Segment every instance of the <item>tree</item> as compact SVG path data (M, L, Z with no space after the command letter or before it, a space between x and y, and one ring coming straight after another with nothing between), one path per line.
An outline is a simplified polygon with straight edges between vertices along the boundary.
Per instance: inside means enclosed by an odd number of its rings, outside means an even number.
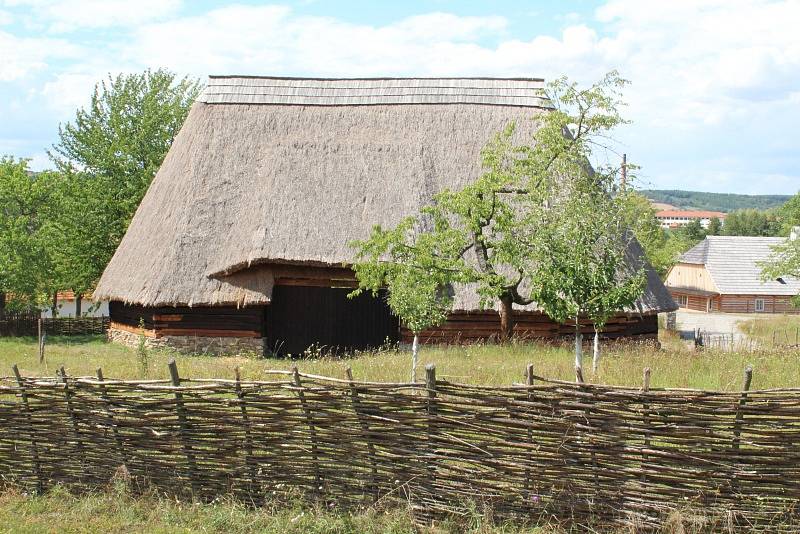
M59 142L49 154L63 175L58 202L51 207L54 220L53 234L61 241L58 260L67 287L80 294L93 287L119 244L134 213L184 121L200 87L196 80L186 78L178 79L175 74L163 70L147 71L140 74L118 75L96 85L89 106L78 110L74 121L59 127Z
M718 217L710 217L709 224L706 232L707 235L716 236L720 235L722 227L722 223Z
M643 268L635 269L627 264L625 257L634 234L626 228L625 205L621 197L613 197L614 173L598 171L571 175L564 185L568 189L562 200L547 211L543 223L537 230L538 236L532 241L538 245L533 256L537 264L532 277L533 297L548 316L561 323L573 320L575 328L575 366L582 368L582 349L581 318L588 317L594 326L593 370L597 372L600 356L599 336L607 320L620 310L631 304L641 295L646 283L646 274Z
M670 245L670 236L661 226L655 215L656 211L648 199L638 191L631 189L627 189L618 193L618 205L625 227L631 230L644 251L647 260L660 276L664 277L677 259L677 255Z
M678 232L689 241L695 244L701 241L706 237L706 233L699 218L694 218L686 225L679 228Z
M623 121L617 111L619 90L626 83L613 71L595 85L582 90L562 77L550 85L547 92L555 109L541 116L539 127L530 143L517 145L512 142L516 126L512 124L488 143L482 152L484 172L472 183L458 191L446 190L434 196L433 202L392 229L375 227L367 240L352 243L357 252L354 267L361 288L387 287L390 295L398 289L397 280L408 283L409 278L383 276L399 267L418 276L434 276L437 288L470 283L470 290L477 291L482 306L498 306L500 314L500 340L507 341L513 332L513 306L533 303L534 289L530 283L538 266L530 254L538 248L538 229L551 205L560 196L562 180L568 176L593 174L588 162L596 142ZM431 295L431 286L423 287L422 292ZM405 285L401 291L413 291Z
M23 159L17 160L11 157L1 157L0 162L0 293L5 308L8 295L12 295L15 305L29 308L35 306L45 281L51 274L50 250L42 233L44 222L43 211L49 200L51 193L51 175L47 173L33 174L28 169L28 161Z
M364 258L366 261L355 264L354 268L360 283L360 287L348 296L352 298L367 290L377 297L384 286L389 288L387 302L393 312L399 317L403 318L404 325L413 332L411 381L416 382L419 348L419 334L424 330L438 325L445 321L452 302L452 293L448 291L450 278L447 270L434 267L432 257L428 269L419 263L404 263L400 257L391 262L371 260L381 257L389 251L392 243L403 236L394 235L389 237L390 232L372 241L365 242L356 260ZM406 233L411 229L402 223L393 231L397 233ZM433 249L438 254L444 252L433 245ZM416 237L425 238L425 234Z
M792 197L782 206L778 209L778 214L783 224L783 234L788 235L793 227L800 226L800 191Z
M775 214L752 209L746 209L733 211L727 215L722 231L722 235L731 236L751 236L772 237L780 235L781 231L781 222Z
M762 279L766 281L784 277L791 277L800 279L800 238L785 240L787 241L781 244L773 247L773 256L767 260L758 264L762 269ZM796 295L792 301L794 306L800 307L800 295Z

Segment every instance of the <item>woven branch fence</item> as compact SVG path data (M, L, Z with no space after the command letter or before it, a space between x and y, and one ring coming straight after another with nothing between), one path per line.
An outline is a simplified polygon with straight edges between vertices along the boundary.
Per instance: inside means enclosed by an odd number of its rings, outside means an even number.
M410 503L420 523L471 510L491 511L492 517L531 523L543 520L574 524L605 524L643 531L655 528L675 509L701 514L712 532L797 532L800 524L800 389L726 392L649 388L649 373L640 389L551 381L533 375L531 366L524 384L501 387L463 385L436 379L433 366L427 370L426 383L373 383L324 377L289 371L270 371L264 381L182 379L172 361L171 380L127 381L90 377L31 378L18 375L0 379L0 477L40 492L58 483L80 490L105 486L123 465L130 478L163 491L205 500L227 493L256 504L292 493L329 506L355 508L376 503Z
M6 313L0 316L0 337L31 336L37 336L39 332L39 322L44 333L54 336L98 335L103 334L108 330L110 323L110 318L106 316L100 317L68 317L42 318L37 314L28 314Z

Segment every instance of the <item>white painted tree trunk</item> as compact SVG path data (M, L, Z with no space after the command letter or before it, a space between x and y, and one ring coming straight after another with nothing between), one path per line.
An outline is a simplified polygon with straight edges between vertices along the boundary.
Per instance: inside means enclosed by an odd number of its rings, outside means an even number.
M575 333L576 331L575 340L575 365L577 369L582 369L582 345L583 339L582 335L580 331L580 326L577 318L576 317Z
M593 358L592 362L593 366L593 372L597 373L599 367L599 363L601 355L599 332L598 327L595 327L593 347Z
M411 379L412 383L416 383L416 372L418 363L419 343L418 339L418 335L415 333L413 340L412 347L412 360Z

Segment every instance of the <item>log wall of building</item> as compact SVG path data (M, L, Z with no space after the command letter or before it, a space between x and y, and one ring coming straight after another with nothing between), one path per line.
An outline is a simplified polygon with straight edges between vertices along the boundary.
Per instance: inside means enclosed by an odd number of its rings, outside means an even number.
M258 338L263 336L264 322L264 306L238 308L231 306L197 307L147 307L136 305L130 305L115 301L110 303L110 313L113 328L151 337L174 336L182 336Z
M425 330L420 335L421 342L428 344L458 344L497 339L500 329L499 314L495 311L453 313L447 321L438 327ZM513 336L520 339L555 339L561 337L574 335L575 330L572 324L559 324L540 312L516 312ZM603 337L610 339L624 337L647 338L656 339L658 334L658 322L656 314L644 316L621 314L611 318L603 330ZM594 331L590 321L585 319L581 321L581 332L586 335L593 335ZM402 326L401 331L402 342L409 343L413 340L413 332Z

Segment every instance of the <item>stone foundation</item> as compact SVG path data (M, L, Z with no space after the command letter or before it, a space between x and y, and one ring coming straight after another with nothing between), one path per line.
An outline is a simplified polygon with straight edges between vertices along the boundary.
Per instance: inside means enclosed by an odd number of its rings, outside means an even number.
M173 350L183 353L197 355L205 354L212 355L240 356L244 355L251 356L262 356L264 352L264 338L222 337L178 336L170 336L156 337L144 335L144 345L150 349L166 349ZM110 341L126 345L134 348L138 348L142 335L112 327L108 331L108 337Z

